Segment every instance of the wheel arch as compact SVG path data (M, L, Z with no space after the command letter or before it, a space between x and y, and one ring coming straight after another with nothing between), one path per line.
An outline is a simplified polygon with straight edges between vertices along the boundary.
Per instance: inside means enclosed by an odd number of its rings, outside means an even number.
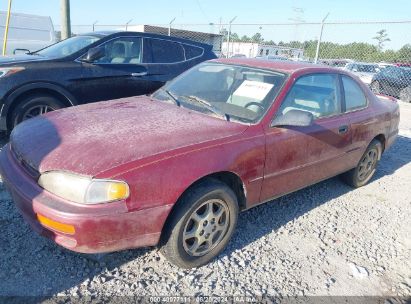
M168 225L173 214L176 209L179 205L179 201L192 189L197 186L209 180L216 180L221 182L228 186L233 191L237 198L239 206L239 210L241 211L246 209L246 189L244 184L240 177L237 174L230 171L222 171L218 172L215 172L204 176L191 183L180 195L168 214L166 219L161 230L161 235L159 243L160 244L164 241L163 237L164 231Z
M386 139L385 135L381 133L382 134L379 134L373 138L373 140L377 140L381 143L382 147L382 152L384 152L386 143Z
M14 110L20 103L23 100L29 96L33 95L40 94L50 95L57 98L63 102L66 107L77 105L78 103L77 99L70 93L62 87L58 85L49 83L33 83L21 87L12 92L8 97L5 104L3 112L4 117L6 117L6 121L8 129L11 129L10 120L11 116Z

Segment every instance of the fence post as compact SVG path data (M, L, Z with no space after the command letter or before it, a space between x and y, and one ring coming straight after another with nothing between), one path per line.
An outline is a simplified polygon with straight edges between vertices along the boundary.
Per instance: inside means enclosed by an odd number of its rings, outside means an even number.
M234 22L237 17L236 15L229 23L229 28L227 38L227 53L226 58L229 58L230 48L230 44L231 28L233 22Z
M7 45L8 35L10 19L11 11L12 0L9 0L8 5L7 17L6 22L4 36L3 46L2 55L5 56L6 54Z
M176 17L174 17L169 23L168 32L168 36L171 36L171 26L174 21L175 21Z
M322 21L320 31L319 38L318 38L316 51L314 63L317 64L318 62L319 53L320 49L320 45L322 37L324 25L326 20L328 17L330 13L327 13L327 14Z

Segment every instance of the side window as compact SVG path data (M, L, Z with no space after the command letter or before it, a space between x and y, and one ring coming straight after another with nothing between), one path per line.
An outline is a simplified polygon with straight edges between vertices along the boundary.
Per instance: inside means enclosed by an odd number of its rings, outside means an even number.
M317 118L339 114L341 113L341 105L338 92L338 77L333 74L313 74L311 75L303 76L296 81L288 93L279 110L279 115L283 115L292 109L296 109L310 112Z
M346 111L349 111L360 108L365 107L367 103L367 100L360 86L351 78L346 76L342 76L342 81L344 89L344 94L346 107Z
M184 45L185 54L185 58L186 60L190 60L191 59L202 55L203 53L203 49L198 47L188 45Z
M105 56L94 62L97 63L125 64L137 64L142 62L142 38L138 37L122 37L110 41L104 44L103 47L105 50Z
M165 40L157 39L150 39L151 41L152 63L171 63L180 62L185 60L184 50L181 44L174 42Z

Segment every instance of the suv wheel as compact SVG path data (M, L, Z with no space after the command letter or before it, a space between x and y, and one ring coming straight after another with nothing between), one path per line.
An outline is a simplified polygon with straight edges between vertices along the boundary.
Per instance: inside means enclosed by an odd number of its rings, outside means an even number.
M411 100L411 86L410 86L406 88L402 90L401 89L400 95L400 97L399 95L401 101L405 102L409 102L410 104Z
M17 107L13 110L11 121L11 125L13 128L23 121L32 118L36 116L45 114L49 112L63 108L64 104L54 97L49 95L34 95L28 97L20 102Z
M178 202L165 227L163 232L161 244L160 253L172 263L182 268L189 268L201 266L207 263L219 254L227 245L235 229L238 216L238 206L237 199L233 191L226 185L216 180L211 179L198 185L194 188Z
M374 174L377 166L382 154L382 145L380 141L374 139L368 147L355 168L343 174L342 175L343 180L349 185L355 188L361 187L368 183Z

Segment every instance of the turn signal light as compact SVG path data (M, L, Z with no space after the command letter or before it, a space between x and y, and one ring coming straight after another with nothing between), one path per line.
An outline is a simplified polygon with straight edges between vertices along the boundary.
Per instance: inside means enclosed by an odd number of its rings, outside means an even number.
M37 218L40 223L47 228L50 228L59 232L66 233L64 234L69 234L73 235L75 233L75 229L73 225L66 224L58 222L43 216L39 214L37 214Z

